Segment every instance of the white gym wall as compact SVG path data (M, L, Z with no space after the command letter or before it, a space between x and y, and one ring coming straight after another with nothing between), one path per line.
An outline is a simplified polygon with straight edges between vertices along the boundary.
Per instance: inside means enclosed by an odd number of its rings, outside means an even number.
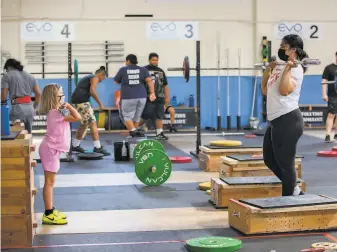
M2 0L2 50L10 52L12 56L18 58L25 64L24 43L20 41L20 23L26 21L34 21L49 20L74 22L76 26L76 41L123 41L125 45L125 53L135 53L138 57L141 65L146 64L148 54L153 51L160 54L162 68L182 65L183 56L189 55L193 67L195 63L195 41L149 41L146 36L146 22L155 20L168 21L199 21L199 38L201 42L201 67L216 67L216 34L218 30L221 34L222 60L222 66L226 67L225 48L230 48L230 67L238 67L237 52L241 47L242 59L242 67L252 67L254 62L261 60L260 51L262 36L267 36L272 42L273 54L276 54L280 40L276 39L274 33L274 26L283 21L293 23L310 23L318 26L320 35L319 39L305 40L305 49L311 57L319 57L324 65L331 62L337 49L337 0L272 0L138 0ZM125 18L124 14L153 14L153 18ZM80 71L94 71L99 65L80 64ZM309 74L321 74L322 70L322 67L313 67L309 70ZM110 76L114 74L121 64L110 64ZM27 71L41 71L40 66L28 66ZM203 72L203 75L217 75L213 72ZM169 75L181 75L181 73L170 72ZM252 75L252 72L244 71L244 75ZM60 66L55 65L54 72L59 70ZM237 71L230 74L237 75Z

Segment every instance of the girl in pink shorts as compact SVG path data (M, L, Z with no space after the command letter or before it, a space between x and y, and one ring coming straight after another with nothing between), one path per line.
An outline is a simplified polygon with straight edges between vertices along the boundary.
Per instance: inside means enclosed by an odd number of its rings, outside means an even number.
M40 108L40 114L47 114L47 132L40 145L39 149L39 153L44 171L45 179L43 191L43 196L45 207L45 212L42 218L42 224L60 225L67 224L66 215L60 212L53 207L53 187L55 182L56 174L60 167L60 154L63 152L68 152L70 148L71 135L69 122L76 122L81 120L81 117L77 111L70 105L65 102L65 98L62 87L57 84L50 84L45 86L42 92Z

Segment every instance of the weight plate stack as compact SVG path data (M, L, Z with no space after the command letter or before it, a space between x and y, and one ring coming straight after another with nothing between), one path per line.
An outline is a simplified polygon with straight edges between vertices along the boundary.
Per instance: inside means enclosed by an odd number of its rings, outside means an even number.
M166 182L170 176L172 170L172 166L171 162L169 158L163 151L156 149L147 149L149 150L142 151L140 156L135 160L135 171L136 175L141 182L149 186L157 186L162 184Z
M217 237L204 237L192 239L186 241L186 246L189 252L233 252L238 250L242 248L242 241L241 241L237 239L225 237L221 237L215 236Z

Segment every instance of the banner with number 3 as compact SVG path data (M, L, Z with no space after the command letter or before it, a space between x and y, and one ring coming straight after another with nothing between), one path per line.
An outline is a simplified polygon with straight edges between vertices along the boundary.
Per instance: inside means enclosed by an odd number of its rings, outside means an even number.
M159 21L157 22L147 22L146 28L147 38L150 40L199 40L198 27L198 22L181 22Z

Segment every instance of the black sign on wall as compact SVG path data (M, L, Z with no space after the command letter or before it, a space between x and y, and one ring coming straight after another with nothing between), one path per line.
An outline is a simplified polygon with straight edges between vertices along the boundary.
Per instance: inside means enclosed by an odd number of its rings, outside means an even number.
M179 127L189 127L191 128L196 127L196 113L195 111L191 109L182 111L179 111L179 109L176 109L175 117L175 121L174 124ZM170 114L165 114L165 118L163 121L163 125L169 125L170 123ZM147 124L148 129L152 129L154 127L151 127L153 123L149 121Z
M310 111L309 108L310 107L301 107L300 109L302 113L304 124L308 124L325 125L325 123L327 116L327 108L322 106L323 107L312 107Z
M35 130L46 130L47 126L47 116L45 115L35 115L33 121L33 125L32 129Z

